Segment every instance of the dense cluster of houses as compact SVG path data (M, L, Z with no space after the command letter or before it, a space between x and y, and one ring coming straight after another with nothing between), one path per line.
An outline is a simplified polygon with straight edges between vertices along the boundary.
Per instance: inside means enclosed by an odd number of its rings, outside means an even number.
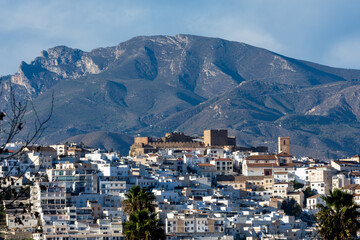
M330 164L309 158L295 158L290 153L290 139L286 137L279 137L277 154L269 153L265 147L255 148L238 148L233 144L233 139L218 130L209 130L208 136L191 138L178 133L170 133L162 140L157 142L142 138L135 141L136 146L132 148L131 156L121 157L116 153L109 153L96 149L81 147L75 144L62 144L47 146L31 146L23 147L21 143L12 143L7 145L7 151L1 154L0 169L1 187L8 200L3 201L6 211L7 233L26 234L36 240L102 239L108 240L124 239L123 225L127 217L121 205L129 188L137 185L150 188L156 198L157 211L163 223L167 239L298 239L307 239L314 238L316 233L313 215L317 212L317 204L322 203L321 196L329 193L331 189L340 188L354 194L356 201L360 202L360 156L355 156L348 159L332 160ZM281 208L283 201L294 199L303 210L301 216L288 216ZM309 186L315 195L306 197L303 191ZM21 153L13 157L9 156L21 149Z

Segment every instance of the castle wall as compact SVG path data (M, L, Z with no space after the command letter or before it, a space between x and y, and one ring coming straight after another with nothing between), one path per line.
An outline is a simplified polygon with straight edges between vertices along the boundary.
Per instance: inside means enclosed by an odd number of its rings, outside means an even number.
M151 138L147 137L135 137L134 140L134 144L149 144L147 143L151 142Z
M167 133L166 132L165 137L162 138L163 142L192 142L192 137L188 136L181 132L175 132L171 133Z

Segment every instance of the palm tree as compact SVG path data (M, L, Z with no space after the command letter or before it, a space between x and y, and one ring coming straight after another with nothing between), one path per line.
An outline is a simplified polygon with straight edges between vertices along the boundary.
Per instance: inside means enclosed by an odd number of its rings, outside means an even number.
M151 213L146 209L144 210L137 210L132 214L130 216L128 221L124 223L124 231L125 235L128 240L138 240L136 239L145 240L151 240L164 239L165 237L164 233L160 219L156 219L157 213Z
M360 213L358 211L359 206L354 202L353 195L338 189L331 191L330 189L330 195L322 197L326 205L320 204L316 206L321 210L315 215L317 216L319 232L321 236L325 239L329 239L338 240L356 238L357 231L360 229L360 223L357 219L360 217Z
M124 224L124 232L127 240L133 240L138 239L142 240L146 240L165 239L164 228L163 230L161 220L157 218L157 213L155 213L155 196L146 188L142 188L139 186L135 186L128 191L125 195L128 198L123 201L124 210L128 215L128 220Z
M155 206L154 202L155 200L155 196L146 188L142 188L138 185L131 188L125 195L127 199L124 200L122 204L123 204L124 210L129 215L135 212L136 210L140 210L147 209L151 212L155 212Z

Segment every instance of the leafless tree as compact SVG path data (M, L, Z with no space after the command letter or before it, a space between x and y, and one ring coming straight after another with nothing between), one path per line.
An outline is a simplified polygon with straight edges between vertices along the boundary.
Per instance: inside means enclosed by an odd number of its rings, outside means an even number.
M25 148L29 146L35 145L42 136L47 127L47 124L51 118L53 112L54 98L54 93L49 101L50 101L50 107L49 111L45 117L40 116L30 97L26 99L22 98L20 99L10 81L9 82L5 91L4 84L0 82L1 86L0 96L5 104L0 104L0 163L8 159L14 159L21 161ZM10 177L9 175L16 166L15 165L10 168L5 176L0 177L0 199L3 199L5 195L10 193L8 191L12 191L11 187L9 188L4 188L3 183ZM11 152L7 151L7 144L14 142L14 141L21 142L21 148ZM29 185L12 197L10 204L25 194L29 189ZM13 182L11 182L11 185L15 185L16 181L23 177L27 169L26 169L21 173L19 170L19 178Z
M0 109L0 154L6 152L6 145L14 141L21 141L23 148L32 145L36 144L39 139L43 134L47 126L46 125L49 121L52 115L53 111L54 96L52 93L50 109L48 115L43 119L40 118L38 113L34 105L32 100L20 100L16 99L16 95L14 90L11 84L10 84L8 92L9 100L9 109L6 111ZM27 133L25 134L22 132L25 128L27 119L25 119L25 115L30 109L33 114L33 120L28 122L33 126L27 126ZM23 150L21 149L9 155L7 158L12 158L19 154ZM3 88L0 94L0 98L4 93Z

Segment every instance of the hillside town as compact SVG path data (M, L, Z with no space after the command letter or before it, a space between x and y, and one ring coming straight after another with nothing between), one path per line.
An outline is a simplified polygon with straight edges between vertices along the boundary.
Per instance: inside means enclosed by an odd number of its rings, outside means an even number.
M180 132L167 133L163 138L135 137L129 153L107 152L103 150L70 143L45 146L24 146L20 143L8 143L5 151L0 154L0 173L3 203L2 232L5 238L31 238L35 240L53 240L94 239L115 240L124 239L123 224L127 219L122 202L126 199L125 194L134 186L150 189L156 199L156 211L163 224L167 240L188 239L232 240L237 239L253 240L258 239L317 239L315 216L318 210L318 204L323 202L321 197L328 194L330 190L339 189L354 194L356 202L360 204L360 155L328 162L308 157L297 158L291 155L290 137L278 137L277 153L268 152L268 147L240 147L236 145L236 138L228 135L227 129L213 130L205 130L203 136L188 136Z

